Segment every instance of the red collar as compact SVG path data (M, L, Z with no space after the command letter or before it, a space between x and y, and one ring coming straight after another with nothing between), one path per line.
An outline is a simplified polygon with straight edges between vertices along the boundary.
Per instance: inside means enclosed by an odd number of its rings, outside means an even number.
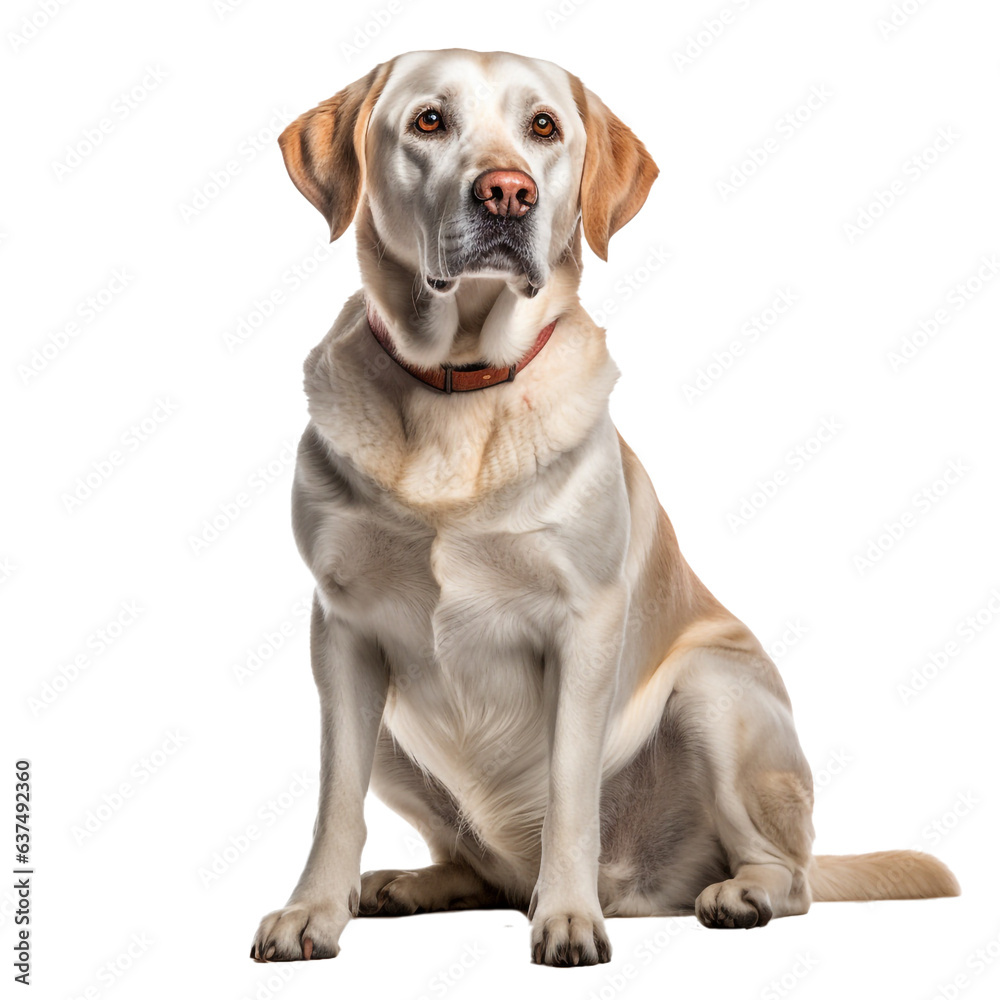
M448 393L482 389L514 380L516 373L526 367L548 340L556 326L556 319L541 330L532 348L518 361L512 365L502 368L464 365L456 367L444 362L435 368L423 368L412 365L398 355L388 330L370 304L367 308L367 320L373 334L380 345L395 362L412 376L432 388Z

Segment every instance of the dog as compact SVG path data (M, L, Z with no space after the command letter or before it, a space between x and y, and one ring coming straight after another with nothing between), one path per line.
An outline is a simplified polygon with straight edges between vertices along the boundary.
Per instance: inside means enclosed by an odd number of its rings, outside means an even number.
M334 241L354 222L363 284L304 364L310 421L299 445L293 491L293 525L298 548L317 581L311 623L311 660L322 712L320 800L309 859L286 906L263 917L250 956L264 962L334 957L350 917L500 906L527 911L534 963L570 967L609 961L605 916L694 914L707 927L760 927L772 918L806 913L812 901L934 897L959 894L954 875L937 859L911 850L838 857L812 855L812 778L796 735L787 690L757 638L715 599L687 565L648 476L611 421L608 400L618 374L603 333L578 303L583 234L596 255L606 261L609 239L639 211L659 170L643 144L577 77L549 62L505 53L448 50L407 53L386 62L290 124L278 139L291 180L326 219ZM422 833L434 862L424 869L359 872L368 787Z

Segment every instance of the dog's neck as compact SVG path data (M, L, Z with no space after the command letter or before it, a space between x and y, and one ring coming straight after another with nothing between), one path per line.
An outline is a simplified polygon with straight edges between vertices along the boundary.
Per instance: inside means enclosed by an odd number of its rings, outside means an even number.
M517 361L551 318L559 319L549 340L514 382L486 392L460 392L450 396L424 387L393 364L369 327L366 307L374 306L381 319L394 318L393 347L408 344L410 359L415 353L407 333L422 310L409 305L415 275L385 254L380 262L372 231L362 223L357 236L365 290L351 298L325 340L312 351L305 365L305 382L312 422L335 450L407 506L436 518L471 509L496 492L548 465L589 438L597 425L605 421L604 433L614 434L607 401L619 371L607 352L604 332L587 314L578 300L579 266L571 259L552 269L550 279L534 299L523 299L524 306L538 311L523 322L524 331L504 355ZM441 362L468 364L490 355L483 344L503 305L503 288L488 295L469 283L481 298L467 293L452 304L459 318L468 341L461 354L455 351L457 318L441 333L439 353L418 355L425 368Z
M396 352L411 365L428 368L444 363L457 366L476 363L498 366L513 365L531 348L540 330L576 300L580 276L580 235L578 229L572 244L551 272L548 282L531 298L500 277L464 277L457 279L454 287L444 292L432 289L416 271L393 255L378 235L370 209L363 205L356 220L359 261L366 295L390 333Z

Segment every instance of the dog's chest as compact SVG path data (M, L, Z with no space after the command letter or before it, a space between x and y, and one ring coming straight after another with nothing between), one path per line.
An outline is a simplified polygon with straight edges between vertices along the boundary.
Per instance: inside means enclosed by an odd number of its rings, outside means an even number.
M307 441L299 456L297 535L327 610L381 646L389 667L391 683L383 720L402 749L447 788L466 820L486 837L492 850L516 868L531 869L545 806L548 749L545 681L569 622L579 619L589 587L615 572L627 539L620 482L598 479L602 454L572 458L531 478L528 483L447 514L448 503L441 503L434 519L421 516L399 495L371 484Z
M382 516L377 509L355 511L341 508L329 510L311 540L311 565L326 607L383 643L409 648L409 658L428 656L453 673L470 660L489 665L509 652L541 654L543 639L564 614L572 596L570 559L553 531L542 527L525 530L468 522L431 527Z
M491 848L514 862L534 852L545 801L547 748L543 688L545 650L553 629L565 614L568 582L563 549L544 529L522 532L466 523L429 530L397 525L369 510L363 522L342 515L329 520L322 543L330 561L316 575L327 605L376 638L387 657L391 680L384 720L400 747L444 784L476 830L489 831Z
M546 631L561 614L559 572L543 546L532 545L529 538L498 533L441 532L433 540L428 556L437 598L429 614L412 633L392 636L384 645L392 667L392 682L384 721L403 750L444 785L479 838L517 869L534 865L547 788L546 710L543 692Z

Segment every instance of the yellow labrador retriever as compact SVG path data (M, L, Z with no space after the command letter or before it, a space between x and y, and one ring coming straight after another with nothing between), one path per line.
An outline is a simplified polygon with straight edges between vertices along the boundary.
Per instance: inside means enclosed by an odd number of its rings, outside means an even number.
M578 78L548 62L508 54L448 50L405 54L382 65L290 124L279 140L291 179L325 217L336 240L354 219L363 283L304 366L311 420L301 441L294 484L294 526L298 545L317 582L312 618L312 665L322 707L321 794L311 853L287 905L263 917L250 954L261 962L333 957L350 917L498 906L526 909L535 963L577 966L610 959L604 916L695 914L708 927L761 927L774 917L805 913L813 900L933 897L960 891L950 870L930 856L905 850L844 857L812 856L812 784L781 678L753 634L712 596L687 565L645 470L610 421L608 398L618 374L603 333L578 304L582 234L604 260L610 239L641 207L658 170L641 142ZM434 863L424 869L359 872L368 786L426 838Z

